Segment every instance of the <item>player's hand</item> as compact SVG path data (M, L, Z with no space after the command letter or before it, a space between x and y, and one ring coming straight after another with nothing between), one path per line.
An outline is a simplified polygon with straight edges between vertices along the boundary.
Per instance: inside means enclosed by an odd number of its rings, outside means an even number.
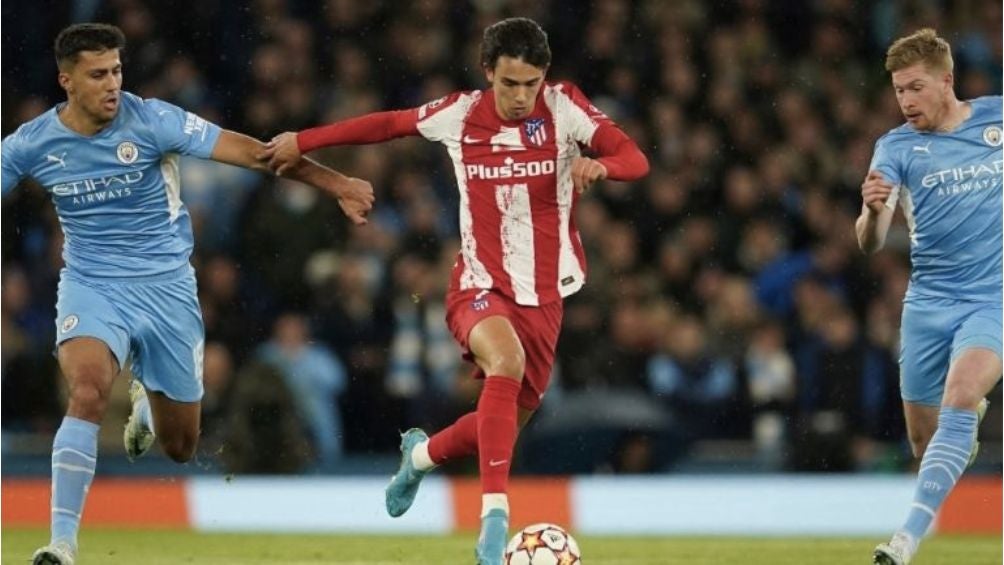
M262 155L263 158L269 159L269 167L274 171L276 175L281 176L291 168L296 166L302 156L298 146L296 132L285 132L274 137L270 142L266 144L266 150Z
M571 175L573 186L578 193L582 193L593 185L598 180L607 178L607 170L599 161L585 157L578 157L573 160L571 170Z
M885 207L886 203L894 188L893 185L884 179L879 171L875 170L870 170L861 186L861 192L864 204L872 213L879 214Z
M357 178L348 177L336 187L329 189L336 197L341 208L347 217L356 225L364 225L368 222L366 217L373 206L375 199L372 185L367 181Z

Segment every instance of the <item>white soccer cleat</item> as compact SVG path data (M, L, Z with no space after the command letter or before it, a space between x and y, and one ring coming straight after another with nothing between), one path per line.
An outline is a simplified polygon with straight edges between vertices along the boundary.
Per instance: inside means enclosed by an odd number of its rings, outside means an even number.
M66 544L57 542L43 547L37 550L32 557L32 565L74 565L75 560L73 548Z
M873 554L873 565L909 565L912 559L915 548L914 543L910 536L903 532L897 532L888 543L884 543L877 546Z
M129 460L133 461L148 452L155 440L155 436L152 430L141 422L136 410L136 404L146 397L145 388L134 378L130 383L129 394L133 408L125 426L123 436L126 454Z
M980 446L978 439L979 428L988 410L989 401L984 397L980 402L977 409L978 419L977 429L974 433L974 443L967 464L967 468L971 467L976 460L979 452Z

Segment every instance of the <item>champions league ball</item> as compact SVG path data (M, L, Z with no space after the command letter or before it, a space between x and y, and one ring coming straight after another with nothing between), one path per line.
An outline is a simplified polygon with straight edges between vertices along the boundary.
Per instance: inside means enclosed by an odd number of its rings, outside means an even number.
M577 543L572 536L559 526L545 523L528 526L514 536L507 545L504 561L506 565L581 565L581 554Z

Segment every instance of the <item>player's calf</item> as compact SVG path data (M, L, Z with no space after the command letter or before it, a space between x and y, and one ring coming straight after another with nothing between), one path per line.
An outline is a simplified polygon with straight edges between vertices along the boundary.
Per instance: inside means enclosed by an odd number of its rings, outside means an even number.
M194 457L197 446L197 437L182 433L169 434L162 435L159 439L161 447L166 455L175 462L180 463L185 463L189 461Z

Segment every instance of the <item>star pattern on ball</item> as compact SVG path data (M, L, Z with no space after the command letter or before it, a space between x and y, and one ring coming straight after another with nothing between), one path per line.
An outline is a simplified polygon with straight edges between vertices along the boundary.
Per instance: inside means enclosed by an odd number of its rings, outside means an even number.
M525 550L529 556L533 555L537 547L544 545L542 541L540 532L529 533L527 532L523 532L521 541L516 550Z
M576 557L571 552L567 547L561 553L557 555L558 561L558 565L574 565L577 561Z

